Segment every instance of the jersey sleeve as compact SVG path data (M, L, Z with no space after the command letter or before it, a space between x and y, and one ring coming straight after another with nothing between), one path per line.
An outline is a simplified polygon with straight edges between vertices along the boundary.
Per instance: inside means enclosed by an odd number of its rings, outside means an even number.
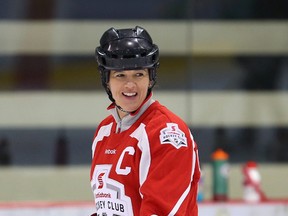
M147 131L150 145L151 162L147 176L140 188L140 192L143 197L141 206L140 215L197 215L197 209L196 198L198 181L200 177L200 172L197 148L189 129L184 122L175 120L170 122L156 117L152 126L147 127Z

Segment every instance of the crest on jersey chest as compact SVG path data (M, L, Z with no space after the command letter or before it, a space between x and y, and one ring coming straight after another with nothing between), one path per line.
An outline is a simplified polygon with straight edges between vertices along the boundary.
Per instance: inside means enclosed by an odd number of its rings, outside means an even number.
M167 123L167 127L161 130L160 133L160 140L161 144L170 144L174 146L174 147L178 149L183 146L183 147L187 147L187 139L184 132L179 129L178 124L172 123Z

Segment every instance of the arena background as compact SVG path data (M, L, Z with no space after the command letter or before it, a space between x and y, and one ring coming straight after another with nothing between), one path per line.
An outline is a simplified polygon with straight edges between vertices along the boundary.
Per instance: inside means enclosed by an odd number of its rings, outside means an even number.
M107 115L106 107L110 104L101 86L94 56L94 51L103 32L112 26L116 28L142 26L150 32L155 42L160 48L160 56L159 80L154 92L155 97L180 116L188 123L199 146L200 157L205 174L205 200L211 200L211 154L216 148L221 148L228 152L231 166L229 186L229 195L231 199L242 199L241 166L245 161L254 160L259 163L262 176L263 189L271 199L288 199L288 189L286 185L288 177L288 41L288 3L284 0L274 2L253 0L248 1L172 0L157 0L141 2L108 0L103 2L72 0L52 0L48 1L26 0L1 0L0 5L0 163L0 199L4 207L16 201L49 202L93 202L90 190L89 176L90 150L94 131L101 119Z

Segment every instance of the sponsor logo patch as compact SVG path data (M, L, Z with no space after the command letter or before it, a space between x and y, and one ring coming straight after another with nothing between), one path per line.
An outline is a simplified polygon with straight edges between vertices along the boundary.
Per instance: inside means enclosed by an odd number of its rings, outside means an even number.
M187 147L187 139L184 132L179 129L178 124L172 123L167 123L167 127L161 130L160 133L160 140L161 144L170 144L174 146L174 147L178 149L183 146L183 147Z
M103 215L110 216L133 216L132 203L130 197L125 194L125 189L123 184L109 177L110 172L113 165L102 165L96 165L94 169L93 176L91 180L91 184L94 196L96 208L96 214L103 216Z
M105 154L116 154L116 149L106 149L105 152Z

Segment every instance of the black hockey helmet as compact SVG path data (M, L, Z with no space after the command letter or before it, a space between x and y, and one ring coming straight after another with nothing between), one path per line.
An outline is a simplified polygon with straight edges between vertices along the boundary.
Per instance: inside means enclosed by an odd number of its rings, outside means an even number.
M157 45L153 44L152 38L146 30L141 27L137 26L135 28L129 29L119 29L111 28L106 31L102 36L100 40L100 46L97 47L95 51L96 58L101 76L102 85L103 85L109 96L110 100L114 101L114 100L110 91L107 87L107 83L109 82L109 76L110 70L128 70L148 68L149 72L149 77L153 84L148 88L148 94L150 93L153 87L156 82L156 70L159 65L159 50Z

